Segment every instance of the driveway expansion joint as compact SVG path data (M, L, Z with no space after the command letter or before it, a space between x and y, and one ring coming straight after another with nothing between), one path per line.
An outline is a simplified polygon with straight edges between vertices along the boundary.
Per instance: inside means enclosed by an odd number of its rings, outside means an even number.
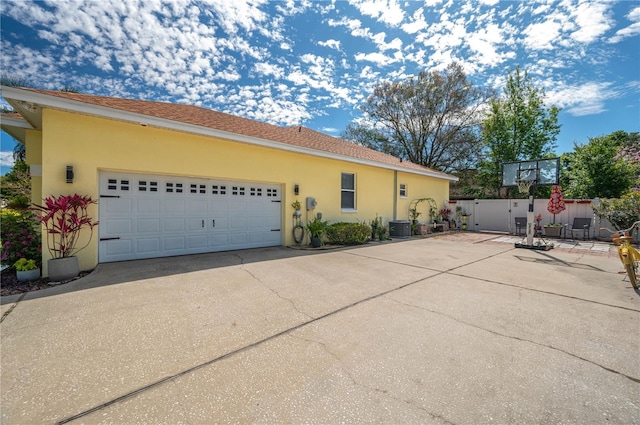
M410 303L400 301L386 296L385 298L401 305L425 311L444 317L448 318L458 323L477 329L487 332L494 335L510 339L516 341L528 343L541 347L557 351L577 359L588 363L598 367L606 371L619 375L636 383L640 383L640 378L633 377L619 371L610 368L588 359L555 346L538 342L512 335L505 334L467 322L445 313L440 312Z

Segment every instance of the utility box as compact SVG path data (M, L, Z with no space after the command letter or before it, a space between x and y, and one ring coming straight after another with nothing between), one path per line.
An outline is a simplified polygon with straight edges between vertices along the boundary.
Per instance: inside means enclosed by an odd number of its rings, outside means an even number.
M306 209L309 210L314 210L317 205L316 199L312 197L307 197L306 200Z
M389 222L389 233L390 237L411 237L411 225L410 221L406 220L397 220Z

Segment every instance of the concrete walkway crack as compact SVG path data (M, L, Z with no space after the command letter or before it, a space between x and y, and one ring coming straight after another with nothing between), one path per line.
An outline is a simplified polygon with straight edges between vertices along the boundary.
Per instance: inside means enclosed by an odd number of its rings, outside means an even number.
M393 394L391 391L375 387L371 387L357 381L350 371L347 368L339 357L331 351L326 343L297 336L291 335L294 338L310 343L319 345L325 353L326 352L333 359L340 364L341 369L349 378L353 385L360 387L372 392L379 393L398 402L404 403L413 408L422 411L434 419L437 419L448 425L456 425L456 424L446 419L441 415L429 411L425 408L417 404L411 400L404 399Z
M281 295L280 293L263 281L257 276L253 272L246 268L246 264L244 264L244 260L240 255L233 254L241 260L240 269L248 274L257 282L270 291L279 298L287 302L292 306L295 311L304 316L310 319L313 319L313 317L305 312L300 310L296 305L294 301Z
M640 378L636 378L625 374L619 371L612 369L588 359L567 351L561 348L548 344L541 343L527 339L512 335L508 335L461 320L451 315L409 303L404 302L385 296L385 298L401 305L414 308L432 313L444 317L448 318L464 325L490 333L494 335L522 342L533 344L542 347L558 351L579 360L584 361L607 371L624 377L636 383L640 383Z
M0 323L2 323L5 319L15 308L19 303L26 295L28 293L24 292L19 298L2 316L0 319Z

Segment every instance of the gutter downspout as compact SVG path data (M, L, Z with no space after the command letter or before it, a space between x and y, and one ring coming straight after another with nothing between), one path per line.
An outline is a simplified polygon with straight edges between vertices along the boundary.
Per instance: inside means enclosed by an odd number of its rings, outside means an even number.
M394 170L394 184L393 205L393 221L397 220L398 197L398 174L397 170Z

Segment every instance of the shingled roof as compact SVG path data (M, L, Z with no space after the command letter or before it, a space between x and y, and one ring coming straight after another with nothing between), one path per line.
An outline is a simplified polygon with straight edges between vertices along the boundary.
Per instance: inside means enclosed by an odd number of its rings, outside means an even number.
M385 168L390 168L428 175L454 181L456 177L379 152L302 126L282 127L199 107L190 105L102 96L27 88L20 88L19 90L70 101L74 112L83 113L81 104L97 106L123 112L157 118L161 120L211 129L268 141L285 146L293 146L305 149L342 157L347 160L351 158L362 161L376 163ZM96 114L95 110L85 113ZM43 107L51 106L43 102ZM66 109L59 104L57 108ZM171 128L170 123L166 128Z

